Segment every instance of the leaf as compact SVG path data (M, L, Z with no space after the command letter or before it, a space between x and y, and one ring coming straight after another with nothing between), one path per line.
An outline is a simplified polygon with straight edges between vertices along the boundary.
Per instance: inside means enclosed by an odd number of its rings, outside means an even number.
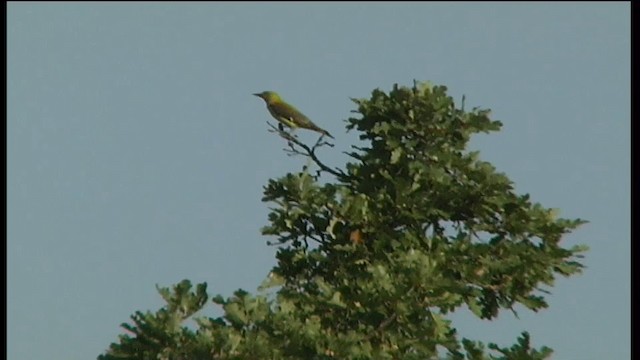
M360 229L356 229L350 233L350 240L353 244L360 245L364 243L362 232L361 233Z
M338 291L336 291L329 302L331 304L336 305L340 307L346 307L346 305L342 300L342 296L340 292Z
M272 271L273 272L270 272L266 279L262 282L258 289L258 290L263 291L267 289L283 285L287 281L283 277L277 274Z
M467 301L467 305L474 315L475 315L479 318L483 318L483 311L482 306L481 306L476 298L472 298Z
M402 154L402 148L397 148L392 151L390 161L391 164L397 164Z

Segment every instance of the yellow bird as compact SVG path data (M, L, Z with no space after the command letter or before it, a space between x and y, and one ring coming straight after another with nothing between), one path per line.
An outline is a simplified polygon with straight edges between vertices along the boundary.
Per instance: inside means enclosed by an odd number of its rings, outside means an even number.
M334 138L329 132L317 126L307 117L293 106L285 102L276 92L270 91L264 91L264 92L252 94L263 99L266 103L267 108L270 113L279 123L287 126L293 129L302 128L318 132L331 138Z

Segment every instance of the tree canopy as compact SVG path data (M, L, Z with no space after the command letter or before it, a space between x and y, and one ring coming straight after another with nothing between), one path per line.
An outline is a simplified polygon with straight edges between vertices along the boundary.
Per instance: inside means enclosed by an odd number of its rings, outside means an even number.
M123 335L99 359L470 359L548 359L551 348L532 349L528 332L522 333L513 346L505 348L459 337L447 315L465 306L480 318L490 320L519 304L535 312L548 306L545 297L557 276L571 276L584 269L579 261L586 246L562 247L562 237L586 221L560 218L557 211L533 202L528 194L516 194L512 181L488 162L481 160L478 152L467 150L471 135L499 131L502 123L491 119L489 109L464 109L464 98L458 107L445 87L416 82L410 87L394 86L388 93L376 88L368 99L352 99L356 106L355 115L346 120L348 130L357 131L363 146L351 146L348 162L339 168L325 164L316 150L329 149L322 137L311 147L290 134L274 128L274 132L286 140L288 153L311 158L313 165L271 180L265 185L263 201L270 204L269 223L261 230L278 244L277 263L255 295L240 289L230 297L208 296L206 283L193 285L187 280L159 291L167 304L156 312L135 312ZM195 317L198 326L194 330L183 324L211 300L225 311L219 318Z

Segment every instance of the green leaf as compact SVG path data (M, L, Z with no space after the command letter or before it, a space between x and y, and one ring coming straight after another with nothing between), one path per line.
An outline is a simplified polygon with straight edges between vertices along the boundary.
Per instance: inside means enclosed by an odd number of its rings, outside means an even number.
M263 291L267 289L279 286L282 286L287 281L283 277L273 272L270 272L266 279L262 282L258 289L258 290Z
M391 164L397 164L402 154L402 148L397 148L392 151L390 161Z
M344 307L348 306L342 301L342 296L340 292L338 291L336 291L329 302L330 304L345 308Z

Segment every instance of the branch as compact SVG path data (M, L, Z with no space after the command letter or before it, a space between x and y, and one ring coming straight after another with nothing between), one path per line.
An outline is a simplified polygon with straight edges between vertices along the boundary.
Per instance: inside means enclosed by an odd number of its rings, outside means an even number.
M397 317L397 313L394 312L392 315L379 324L379 326L373 332L366 336L363 340L366 341L370 340L375 335L383 330L393 322Z
M318 166L319 166L321 170L329 173L344 181L348 179L348 175L339 169L337 168L333 169L321 162L315 154L316 149L324 145L327 145L333 147L334 145L328 142L323 141L324 135L320 136L314 145L310 147L301 142L297 137L267 122L267 124L273 129L269 132L275 132L277 133L288 142L289 149L284 149L290 156L295 155L300 155L308 157ZM304 150L304 152L296 148L294 144Z
M304 236L306 242L306 238L308 238L320 244L324 245L328 245L329 243L324 240L324 239L316 237L316 236L309 234L305 234Z
M512 311L513 315L518 319L520 319L516 310L514 308L512 303L508 308Z

